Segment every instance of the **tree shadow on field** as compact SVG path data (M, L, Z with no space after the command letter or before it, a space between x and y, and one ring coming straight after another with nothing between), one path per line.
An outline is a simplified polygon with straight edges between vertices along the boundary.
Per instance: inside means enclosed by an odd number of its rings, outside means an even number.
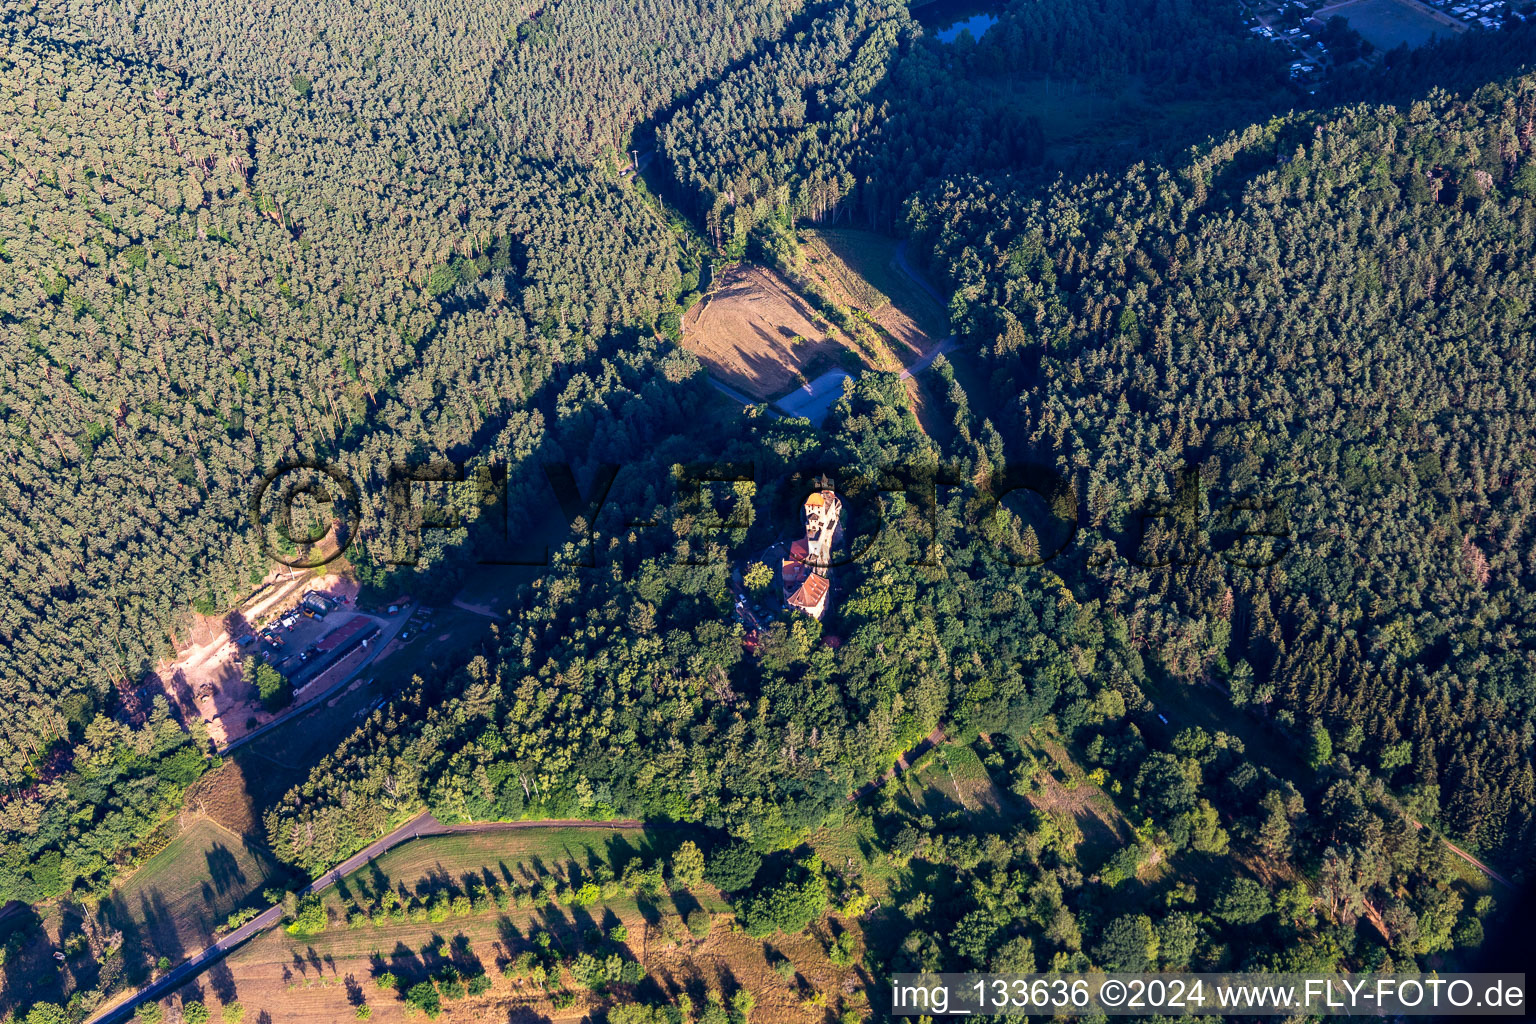
M523 879L530 885L540 880L547 872L542 858L536 855L532 855L519 865Z
M245 616L237 609L228 613L223 620L223 627L228 637L232 639L237 639L252 631L249 623Z
M586 941L589 934L595 931L602 933L597 921L586 906L571 906L569 910L569 926L573 937L572 942L574 946Z
M247 883L247 878L237 858L224 844L216 842L205 854L209 874L216 894L222 896L239 887L242 893Z
M450 946L449 961L465 978L486 972L482 959L472 949L471 940L461 931L454 938Z
M162 955L175 963L183 953L175 917L158 889L140 893L138 914L132 911L123 895L116 895L102 905L100 917L107 929L122 932L122 950L124 979L137 986L149 980L152 967Z
M685 920L692 911L703 909L702 905L691 891L679 889L671 894L671 898L678 915Z
M506 889L501 880L489 866L483 866L477 875L473 874L465 875L466 879L473 878L473 884L482 885L490 893L493 900L500 906Z
M499 937L503 946L510 951L515 947L527 943L527 939L509 916L502 915L497 923Z
M190 1002L205 1002L206 993L200 981L193 981L175 990L175 995L182 1006Z
M727 999L743 987L729 965L722 961L717 961L715 965L716 987Z
M439 891L447 892L451 896L456 896L460 894L459 888L452 877L444 867L439 863L428 869L416 885L416 894L424 899Z
M98 988L103 965L92 956L77 954L68 958L59 973L59 980L67 993ZM79 904L67 900L61 903L59 913L58 943L62 944L74 935L81 935L86 932L85 921L89 912ZM0 983L0 993L15 991ZM50 959L53 950L49 948ZM15 959L20 960L19 954Z
M608 865L617 873L621 871L623 866L633 859L642 856L642 850L636 847L627 836L620 834L614 834L604 844L604 856Z
M658 899L645 896L637 896L635 902L638 913L647 926L654 927L660 926L664 915L663 910Z
M237 988L233 973L225 961L221 960L211 966L205 976L215 996L221 1004L228 1004L235 1001L237 997Z
M416 952L402 942L398 942L389 957L388 971L401 979L422 980L429 974L428 966Z

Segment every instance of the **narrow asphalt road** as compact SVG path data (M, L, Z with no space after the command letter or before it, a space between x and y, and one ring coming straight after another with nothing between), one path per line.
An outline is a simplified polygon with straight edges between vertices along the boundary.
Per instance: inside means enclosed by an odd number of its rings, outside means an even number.
M893 259L899 269L947 312L948 302L942 294L919 272L907 260L907 240L902 240L896 247ZM955 335L950 335L941 341L900 373L901 379L907 379L928 368L938 356L954 350L960 346Z
M733 400L740 402L744 406L762 406L766 408L768 414L776 418L782 416L769 403L754 399L710 376L708 381L715 389Z
M685 825L650 825L635 819L603 820L562 819L444 825L428 812L422 812L298 891L300 897L323 891L395 847L421 837L565 827L628 829L647 827L690 827ZM160 978L92 1017L88 1024L125 1024L140 1004L166 996L195 978L198 974L240 946L281 923L282 907L274 906L198 952ZM879 780L865 785L847 799L856 801L905 769L912 759L946 740L942 728L936 728Z
M833 370L822 374L814 379L778 398L774 403L785 415L810 419L814 424L820 426L834 403L843 397L843 382L853 376L844 370Z
M952 351L959 346L957 340L952 334L934 346L926 353L903 370L900 375L900 379L908 379L928 368L939 355Z
M423 812L314 881L299 892L300 897L322 891L391 849L418 837L564 827L628 829L642 827L644 823L631 819L596 821L569 819L443 825L428 812ZM165 975L94 1017L89 1024L120 1024L130 1019L139 1005L150 1000L158 1000L186 984L207 968L246 942L280 923L283 909L276 905L200 951Z
M319 703L350 684L365 668L374 663L378 656L401 630L407 617L404 613L395 617L377 616L366 613L357 613L373 620L379 625L380 632L368 642L369 648L367 656L358 662L351 671L324 690L292 706L279 716L217 750L219 756L224 756L270 731L291 722L315 709Z
M936 302L947 311L948 307L948 300L920 273L911 266L907 259L907 240L902 240L897 244L894 254L894 260L898 267Z

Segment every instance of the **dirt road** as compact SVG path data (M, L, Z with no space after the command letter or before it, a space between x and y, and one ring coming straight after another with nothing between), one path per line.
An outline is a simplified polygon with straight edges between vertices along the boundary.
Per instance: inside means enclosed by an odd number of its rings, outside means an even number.
M907 240L902 240L897 244L894 254L894 260L898 268L944 309L948 310L948 300L919 272L907 261Z
M1452 842L1444 836L1432 832L1457 856L1473 866L1486 877L1512 891L1516 888L1509 880ZM1410 823L1420 830L1425 830L1426 826L1418 820L1404 815Z

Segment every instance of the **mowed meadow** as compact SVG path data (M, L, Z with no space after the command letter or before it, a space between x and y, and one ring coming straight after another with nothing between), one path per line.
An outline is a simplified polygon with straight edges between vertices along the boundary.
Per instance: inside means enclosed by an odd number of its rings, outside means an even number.
M176 963L211 943L232 912L258 898L264 886L275 884L285 874L268 853L208 818L195 818L157 855L136 871L101 905L99 918L105 927L121 932L125 971L130 980L146 978L153 965L163 957Z

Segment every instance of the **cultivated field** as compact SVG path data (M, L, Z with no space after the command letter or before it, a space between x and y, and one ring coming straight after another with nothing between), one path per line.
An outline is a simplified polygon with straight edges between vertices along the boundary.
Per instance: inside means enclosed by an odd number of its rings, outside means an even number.
M805 379L855 356L828 333L828 325L775 271L743 262L723 272L714 293L691 310L684 322L684 346L699 357L719 380L758 399L770 400L803 383Z
M742 263L721 272L715 290L684 319L684 346L699 356L718 381L752 397L777 403L787 413L819 420L841 392L838 376L868 368L896 372L913 363L948 335L947 314L938 298L901 268L897 242L875 233L850 230L804 230L797 235L800 247L797 265L784 276L768 268ZM813 390L801 396L795 390L810 385Z
M911 770L902 776L902 799L910 813L932 815L936 820L951 814L994 816L1002 813L1006 799L970 745L951 741L925 753L912 763Z
M497 898L477 909L463 907L437 921L344 922L347 909L372 903L386 889L397 893L466 892L477 883L493 893L585 880L601 865L618 866L638 853L650 864L688 836L684 830L556 828L422 839L398 848L347 879L325 897L334 922L322 933L301 939L277 929L248 944L170 1001L199 999L215 1011L234 1001L246 1008L246 1020L270 1024L316 1024L355 1019L357 1006L368 1004L373 1021L413 1020L398 991L380 986L379 975L390 971L408 987L453 965L465 979L484 972L490 984L485 993L444 1002L445 1021L577 1021L617 1000L672 998L686 992L700 1008L710 991L728 993L745 986L756 998L752 1021L821 1024L854 988L855 969L831 967L824 944L841 923L825 921L810 934L765 942L735 930L725 904L711 888L648 899L621 893L586 907L551 904L540 908L520 899L513 909ZM580 952L640 961L648 976L637 985L616 984L604 995L581 988L566 971L561 985L574 999L560 1007L527 977L503 977L503 967L524 952L535 950L542 931L568 960ZM709 936L701 940L690 935L680 916L700 907L714 918ZM794 968L776 972L770 962L788 958Z
M1405 43L1411 48L1416 48L1437 37L1446 38L1467 30L1465 23L1412 0L1352 0L1318 10L1315 18L1325 22L1335 15L1344 17L1357 32L1380 50L1389 51Z
M487 870L508 885L518 876L524 881L552 872L562 878L592 870L597 864L621 864L638 855L649 861L668 855L687 837L684 831L577 827L555 827L523 830L434 836L407 843L386 853L359 875L372 878L382 876L411 888L429 879L483 880Z

